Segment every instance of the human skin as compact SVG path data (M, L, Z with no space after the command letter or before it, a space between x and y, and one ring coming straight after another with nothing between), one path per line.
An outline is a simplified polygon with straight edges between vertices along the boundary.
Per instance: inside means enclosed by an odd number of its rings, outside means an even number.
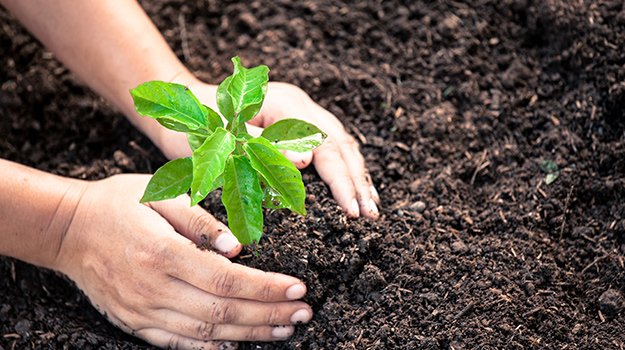
M139 199L149 179L148 175L122 175L99 181L89 182L55 176L0 159L0 175L10 180L0 184L0 224L1 254L65 273L84 291L96 308L122 329L157 346L184 349L200 345L207 349L216 349L227 343L211 340L276 340L288 338L293 332L293 324L309 321L313 313L308 305L298 300L306 294L305 284L293 277L259 271L232 263L227 259L237 255L242 247L227 228L199 207L189 207L189 198L185 196L163 202L140 204ZM31 32L88 85L118 108L170 158L189 155L191 151L184 135L161 127L155 120L140 117L135 111L129 89L149 80L175 81L187 85L206 104L214 108L216 86L200 82L183 66L136 2L127 0L79 1L0 0ZM377 219L377 195L370 181L356 143L335 117L315 103L301 90L290 84L271 83L261 114L250 122L252 134L297 110L299 118L317 125L329 135L325 143L311 154L286 154L300 169L312 162L338 202L350 217L364 216ZM202 242L202 235L222 254L198 250L194 245Z
M310 320L313 312L308 305L296 300L304 296L307 287L299 280L289 276L261 271L230 262L229 258L239 253L241 246L224 225L199 207L189 207L189 196L143 205L139 201L150 176L137 174L119 175L98 181L86 181L64 178L0 159L0 208L1 238L0 254L13 257L33 264L63 272L83 290L93 305L113 323L125 331L163 348L188 349L202 346L206 349L217 349L227 342L209 340L283 340L294 333L292 325ZM196 245L208 240L224 255L197 249Z

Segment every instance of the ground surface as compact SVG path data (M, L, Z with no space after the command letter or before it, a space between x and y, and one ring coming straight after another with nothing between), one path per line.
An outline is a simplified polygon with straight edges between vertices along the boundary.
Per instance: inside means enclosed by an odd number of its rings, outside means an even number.
M381 198L381 219L347 221L312 168L305 171L309 216L304 218L277 211L269 213L258 259L247 253L238 261L258 268L291 274L306 280L315 317L309 325L298 327L293 339L284 343L244 344L243 349L622 349L625 344L625 203L625 10L621 1L489 0L450 1L245 1L144 1L148 12L178 55L203 79L216 83L230 73L230 56L239 55L247 66L266 64L272 69L271 79L296 83L341 120L360 143ZM0 10L0 157L73 178L98 179L122 172L151 172L166 160L113 109L84 86L4 12ZM0 261L0 349L147 349L151 347L111 327L73 286L57 274L3 257ZM554 183L547 184L541 161L556 163L560 173ZM222 219L225 213L213 195L204 204ZM142 149L154 154L147 159Z

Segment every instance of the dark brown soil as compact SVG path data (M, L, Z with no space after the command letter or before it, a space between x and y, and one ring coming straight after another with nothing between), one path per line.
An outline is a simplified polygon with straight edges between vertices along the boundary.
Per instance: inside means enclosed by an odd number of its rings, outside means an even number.
M380 220L346 220L313 168L305 170L309 216L303 218L280 211L269 212L258 258L246 252L238 260L247 265L297 276L306 281L315 317L287 342L243 344L242 349L620 349L625 346L625 14L622 1L491 0L389 1L278 1L143 1L146 9L175 51L202 78L215 84L231 72L229 57L240 55L247 66L266 64L272 69L271 79L296 83L341 120L360 143L382 200ZM6 12L0 11L0 156L56 174L94 180L122 172L151 172L166 159L116 111L95 95L34 40ZM67 280L57 274L3 257L0 262L0 349L146 349L150 347L112 327ZM560 176L548 186L542 161L556 163ZM213 194L205 205L224 220L224 211Z

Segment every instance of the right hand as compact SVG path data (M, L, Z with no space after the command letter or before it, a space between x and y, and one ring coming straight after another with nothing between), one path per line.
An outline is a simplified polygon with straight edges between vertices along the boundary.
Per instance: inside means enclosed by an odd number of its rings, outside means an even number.
M228 257L236 256L242 247L226 226L197 206L189 207L190 199L186 196L159 202L141 204L139 201L150 177L143 175L118 175L104 180L87 183L66 232L54 267L72 278L89 298L92 304L114 324L130 334L137 336L158 347L177 349L234 349L237 344L223 341L268 341L283 340L294 334L293 324L308 322L312 316L312 309L307 304L295 300L304 297L306 286L294 277L261 271L229 262ZM222 254L198 249L196 245L207 241Z

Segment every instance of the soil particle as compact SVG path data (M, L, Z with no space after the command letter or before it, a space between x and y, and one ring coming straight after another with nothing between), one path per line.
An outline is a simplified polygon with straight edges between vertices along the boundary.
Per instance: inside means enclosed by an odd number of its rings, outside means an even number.
M15 326L15 332L23 336L27 336L27 333L30 331L31 327L31 323L30 321L26 319L21 319Z
M612 289L608 289L599 297L598 302L599 309L607 316L614 317L620 314L624 307L622 294L618 290Z
M467 245L464 242L460 241L456 241L451 244L451 248L454 253L457 254L461 255L466 253L469 249Z
M410 205L410 209L418 213L422 213L426 208L426 204L424 202L420 201L417 201Z
M530 77L531 71L527 66L517 59L515 60L501 76L501 81L503 86L509 89L512 89L518 84L524 83L526 79Z

